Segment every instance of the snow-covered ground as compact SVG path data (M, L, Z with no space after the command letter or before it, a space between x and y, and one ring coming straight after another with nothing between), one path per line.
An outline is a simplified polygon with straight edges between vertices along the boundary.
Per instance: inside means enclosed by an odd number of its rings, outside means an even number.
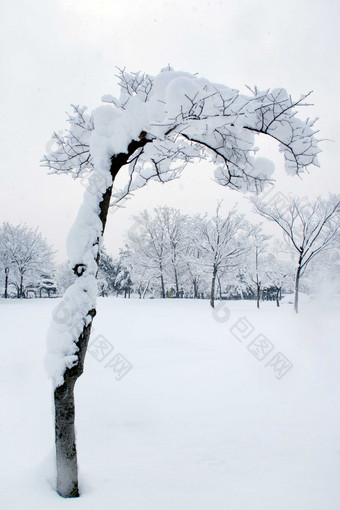
M338 510L340 506L339 474L340 470L340 385L339 362L340 348L339 321L340 303L314 301L301 305L301 314L297 317L289 304L277 309L274 303L264 303L260 311L256 310L254 302L222 302L213 313L207 301L171 300L129 300L108 298L99 300L91 350L87 357L85 372L77 384L77 437L80 471L81 497L76 500L63 500L53 491L53 426L51 384L46 378L43 362L46 334L52 309L58 304L58 300L0 301L1 338L0 375L1 408L0 435L1 468L0 510L42 510L69 509L94 510ZM125 359L127 373L109 364L119 352Z

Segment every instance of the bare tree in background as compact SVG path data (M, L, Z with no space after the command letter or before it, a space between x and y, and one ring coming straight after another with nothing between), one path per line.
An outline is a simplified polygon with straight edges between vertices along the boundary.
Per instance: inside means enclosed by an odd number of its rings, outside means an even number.
M6 277L5 282L5 297L7 297L9 282L16 287L18 299L25 297L25 283L39 283L43 274L49 274L53 268L53 251L46 241L38 231L38 229L33 229L24 224L15 226L5 222L0 228L0 263L4 268Z
M8 223L4 223L0 228L0 267L3 269L5 277L4 282L4 298L8 299L9 274L15 263L12 252L11 242L12 236L12 228Z
M129 235L128 247L132 250L134 259L140 273L143 272L148 281L159 281L160 285L160 294L162 298L166 298L166 267L168 263L169 255L167 248L167 243L166 232L163 225L159 222L157 216L156 217L145 210L140 214L134 217L135 225L139 226Z
M156 76L119 70L118 77L120 88L119 99L109 95L103 97L104 104L88 114L85 107L74 106L69 119L69 129L62 135L54 134L59 149L44 157L43 164L50 172L70 174L74 178L90 174L88 188L77 218L68 238L68 258L78 280L65 293L63 314L54 314L48 336L49 347L46 363L54 384L57 466L57 492L64 497L75 497L79 496L74 425L74 384L82 372L93 319L96 313L96 279L103 236L110 204L116 204L152 179L164 183L179 176L184 166L195 159L209 159L215 166L215 179L222 185L238 190L260 190L264 182L271 180L273 168L265 159L254 157L256 134L263 134L276 139L284 156L287 173L298 174L311 164L317 165L318 148L312 121L300 121L296 115L296 108L305 105L308 94L294 101L284 89L260 91L255 88L250 95L243 95L236 90L188 73L174 71L169 66ZM117 176L126 165L130 170L125 187L112 195L113 185Z
M202 267L207 268L211 276L210 305L214 308L216 288L216 282L223 276L225 272L233 269L241 263L241 257L247 252L249 248L246 244L245 238L248 236L249 232L245 232L246 224L242 216L238 215L234 209L230 211L223 217L220 212L221 204L219 204L216 211L216 215L210 220L205 216L196 216L194 223L194 230L192 237L197 249L199 249L201 254Z
M257 308L260 308L261 287L263 283L263 278L265 274L264 260L263 256L266 251L268 246L267 242L271 236L265 235L262 229L261 223L252 227L249 234L249 254L247 258L247 262L245 272L251 283L256 285L256 300Z
M295 269L292 262L277 259L273 254L268 254L263 263L265 268L265 273L267 277L269 283L274 287L275 291L275 298L277 307L281 306L280 305L280 301L282 296L282 290L284 286L290 287L293 283Z
M298 255L295 277L295 290L294 309L298 314L299 304L299 287L301 278L312 260L326 250L332 248L339 237L340 221L340 197L333 195L327 201L319 197L311 203L306 197L300 198L289 195L285 207L279 207L276 203L268 205L262 202L256 197L252 201L256 210L261 216L276 223L281 229L284 235L285 239Z
M181 214L179 210L167 206L163 206L155 209L156 216L161 228L166 232L166 250L169 256L169 260L171 268L170 273L174 282L176 297L177 299L180 295L180 277L184 264L184 255L187 244L188 237L187 226L187 217Z

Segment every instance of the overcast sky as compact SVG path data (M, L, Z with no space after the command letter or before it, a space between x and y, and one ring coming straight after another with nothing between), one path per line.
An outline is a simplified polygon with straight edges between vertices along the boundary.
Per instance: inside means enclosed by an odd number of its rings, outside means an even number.
M3 0L0 20L2 121L1 126L1 157L0 220L16 224L25 222L32 227L39 227L44 236L58 250L57 261L66 259L65 238L80 205L84 189L82 183L65 176L47 175L46 169L40 167L39 162L45 152L52 149L51 134L66 128L66 112L71 104L86 104L91 109L98 105L103 94L110 93L117 94L114 65L155 75L169 62L175 69L197 73L211 80L245 91L244 85L257 85L260 89L284 87L294 96L313 90L312 100L314 106L301 112L300 116L319 117L320 138L334 140L322 142L321 169L312 167L303 179L285 177L281 158L274 144L264 145L265 154L275 159L277 189L315 196L319 193L340 192L339 145L339 65L340 33L338 27L340 4L337 0L269 0L210 1L198 0L145 1L133 0L33 0ZM247 211L246 198L242 195L218 186L212 179L213 169L206 164L188 166L180 180L164 185L153 183L136 193L126 206L109 217L105 241L108 251L114 253L122 246L124 234L131 224L130 217L142 209L164 204L180 208L187 213L208 211L212 214L218 199L224 198L225 208L237 201L241 210Z

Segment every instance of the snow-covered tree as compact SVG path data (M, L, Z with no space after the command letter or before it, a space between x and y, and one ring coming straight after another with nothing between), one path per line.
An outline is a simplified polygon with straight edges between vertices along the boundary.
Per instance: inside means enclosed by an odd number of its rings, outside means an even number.
M68 238L68 257L78 280L66 292L65 299L71 320L56 321L54 316L49 333L49 344L47 364L54 381L56 418L57 492L65 497L78 496L77 468L74 426L74 403L73 390L76 379L81 375L92 323L95 313L97 289L96 280L103 234L112 197L113 184L122 167L129 165L128 183L112 198L115 204L152 179L165 182L178 177L186 163L196 158L210 159L215 165L215 178L222 185L241 190L260 190L265 181L272 177L273 165L262 159L254 156L256 134L264 134L277 140L285 159L286 171L291 174L300 174L306 166L317 163L318 149L312 122L298 120L295 109L305 104L306 95L294 101L284 89L260 91L255 88L249 95L240 94L237 90L185 72L176 72L168 66L157 76L119 71L118 78L121 92L118 98L108 95L103 97L105 104L88 113L85 107L74 106L69 119L69 128L65 135L54 135L59 148L53 153L45 156L43 163L50 171L78 177L90 172L89 183L79 214Z
M237 214L235 209L231 210L223 217L220 212L221 202L217 208L215 216L209 220L206 216L196 216L194 222L194 229L192 235L192 239L197 249L199 249L202 256L201 260L203 270L209 273L211 277L210 298L210 305L214 307L216 287L216 283L227 271L231 271L241 263L241 258L248 250L246 239L249 234L246 230L247 225L243 217Z
M139 274L143 274L146 281L155 283L159 281L160 289L160 294L162 298L166 298L166 277L167 269L170 259L170 254L168 250L167 235L164 224L159 219L158 215L153 215L146 210L133 218L138 227L137 231L130 233L128 244L129 249L133 252L134 266L138 268Z
M130 268L128 262L128 250L124 249L125 250L120 250L118 259L115 262L117 269L117 274L115 282L115 290L118 295L123 294L125 298L130 296L133 289L133 281L132 283Z
M116 286L116 282L119 269L115 263L112 257L108 254L104 248L102 248L100 260L98 270L98 296L107 296L117 291Z
M207 285L207 277L202 270L202 254L200 248L195 245L195 243L191 242L192 238L192 234L194 231L194 226L195 222L191 219L189 219L188 226L188 242L184 254L185 265L184 274L184 281L187 285L189 294L191 294L191 288L193 298L199 298L203 293Z
M21 225L13 226L8 223L4 223L0 228L0 263L3 267L6 274L5 285L5 297L7 297L7 288L10 283L16 288L18 298L25 297L25 285L39 287L39 283L53 272L53 251L46 241L38 231L38 229L33 230L25 225Z
M134 281L139 281L143 288L148 288L151 282L155 285L158 280L160 284L160 293L163 298L167 295L167 286L173 287L175 296L180 297L181 279L185 266L186 251L188 239L187 217L181 214L179 210L166 206L158 206L152 212L145 211L134 218L134 225L130 232L128 246L130 250L130 256L129 261ZM141 287L141 292L145 294Z
M246 265L244 273L252 285L255 285L256 289L256 296L257 308L260 308L260 304L261 288L264 282L264 279L266 275L264 260L264 254L268 246L267 242L271 237L263 233L261 224L257 224L250 228L249 237L249 250L246 262Z
M12 234L12 229L9 223L3 223L0 229L0 267L3 272L4 280L4 297L6 298L8 297L9 275L10 270L14 267L15 261L12 256L11 246Z
M329 298L340 293L340 238L334 247L335 248L330 249L323 253L322 260L319 258L312 260L303 278L303 284L304 288L307 293L312 293Z
M179 297L180 291L180 276L183 271L185 262L185 254L188 238L187 217L181 214L179 210L165 206L155 208L156 219L161 229L163 229L166 235L166 251L169 257L169 279L174 281L176 297Z
M297 254L297 259L295 281L295 296L294 307L297 314L298 312L298 301L300 280L312 260L320 254L333 247L335 242L339 241L340 223L340 196L333 195L327 200L323 199L319 197L311 203L306 197L301 198L290 195L289 200L284 208L280 207L276 204L265 204L257 198L252 200L256 210L259 214L267 219L276 223L282 231L287 242Z
M263 266L265 270L265 274L267 278L268 283L275 289L275 299L278 308L280 305L280 300L282 296L282 289L285 287L290 289L293 286L295 269L294 264L290 261L281 260L277 258L274 254L268 254L263 261Z
M127 245L122 251L121 255L124 261L124 264L128 271L131 279L132 285L132 289L138 294L140 299L144 299L147 293L148 292L152 292L153 288L151 281L154 279L154 275L152 271L150 272L148 267L143 262L144 258L140 259L139 256L138 249L135 251Z

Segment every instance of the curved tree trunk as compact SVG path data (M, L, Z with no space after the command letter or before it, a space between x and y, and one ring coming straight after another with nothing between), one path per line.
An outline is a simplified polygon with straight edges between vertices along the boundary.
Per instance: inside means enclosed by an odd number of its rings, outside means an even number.
M66 498L79 497L77 462L77 455L74 424L75 420L74 389L76 381L83 371L86 352L90 336L93 318L96 314L96 309L88 310L87 317L87 324L84 328L78 339L77 344L79 351L77 352L78 360L77 364L71 368L66 368L64 375L64 380L63 384L57 387L54 392L55 414L55 434L56 454L57 476L57 491L59 495ZM121 167L127 163L129 157L139 148L144 146L148 141L144 138L139 141L133 141L129 144L127 153L119 154L111 158L111 165L110 170L113 182ZM99 204L99 216L102 226L102 234L104 233L112 192L112 185L106 189ZM74 266L75 275L81 278L86 268L82 269L82 264ZM98 253L96 259L97 269L99 262L100 254Z

